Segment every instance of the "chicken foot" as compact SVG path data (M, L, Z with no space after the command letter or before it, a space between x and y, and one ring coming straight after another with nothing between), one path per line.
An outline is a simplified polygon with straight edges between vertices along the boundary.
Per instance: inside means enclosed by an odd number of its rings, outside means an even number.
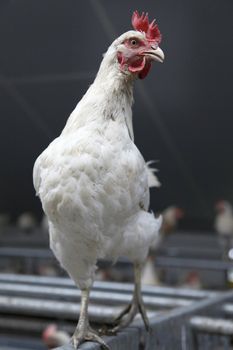
M142 267L141 264L135 263L134 265L135 285L133 297L132 301L119 315L114 321L113 324L113 328L109 331L111 334L115 334L117 332L122 328L126 327L127 326L131 323L138 312L141 314L146 330L149 331L149 321L146 312L141 293L141 271Z
M71 344L75 347L73 348L77 349L79 345L86 341L91 341L99 343L104 350L110 350L110 349L106 344L103 339L99 336L97 332L91 328L89 323L88 316L88 311L89 295L90 291L89 289L85 289L81 291L81 305L79 321L74 333L71 339Z

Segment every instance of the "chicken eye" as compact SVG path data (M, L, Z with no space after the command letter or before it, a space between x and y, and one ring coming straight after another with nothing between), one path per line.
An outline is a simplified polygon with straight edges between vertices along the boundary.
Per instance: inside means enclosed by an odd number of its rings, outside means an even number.
M132 38L131 43L132 46L136 46L137 44L137 42L134 38L133 40Z

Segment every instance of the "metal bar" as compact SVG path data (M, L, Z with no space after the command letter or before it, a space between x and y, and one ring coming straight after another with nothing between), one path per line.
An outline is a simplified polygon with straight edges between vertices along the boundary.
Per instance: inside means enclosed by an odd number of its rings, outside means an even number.
M6 346L1 346L0 344L0 350L21 350L17 347L16 349L16 347ZM36 349L32 349L26 348L28 349L23 349L26 350L34 350Z
M19 337L18 339L14 339L13 343L11 339L9 340L9 344L5 345L1 345L1 336L0 338L0 350L44 350L46 349L39 341L38 344L28 344L27 341L26 343L24 338L23 340ZM72 350L74 350L73 348Z
M220 259L222 255L222 251L220 249L216 248L209 248L211 249L205 248L196 247L176 246L167 246L165 245L160 248L158 252L158 256L168 256L173 257L177 256L184 257L190 257L194 258L198 257L208 257L208 259Z
M75 286L74 282L69 278L59 277L52 277L33 275L27 275L0 273L0 283L4 283L7 282L16 284L19 283L25 283L35 285L60 286L63 287L69 287L74 288Z
M25 258L23 259L30 258L49 259L55 259L54 255L52 253L49 249L27 248L1 247L3 248L0 248L0 257L3 258Z
M129 328L128 329L120 332L117 336L109 337L103 337L103 338L108 344L111 350L125 350L123 349L133 350L138 349L138 347L140 343L140 336L136 328ZM100 346L95 343L86 342L79 347L80 350L95 350L100 349ZM74 350L74 348L69 344L68 344L53 350ZM124 347L121 346L123 345Z
M72 320L74 321L78 319L80 309L80 305L77 303L66 302L50 300L46 300L33 298L27 298L0 296L0 309L1 314L5 313L9 314L32 315L39 317L52 317ZM94 305L89 305L89 311L90 319L94 322L107 322L112 321L114 317L116 317L121 310L121 307L106 307Z
M184 325L188 324L191 317L198 314L211 312L222 304L233 300L233 292L223 292L219 295L208 300L204 300L196 302L189 306L170 311L165 314L161 314L151 318L150 321L150 332L148 336L145 331L141 321L134 322L134 326L137 330L139 338L144 338L145 348L148 349L179 349L198 350L191 345L191 336L188 331L185 337L180 336L184 333ZM117 350L122 349L122 344L126 344L123 341L119 347L117 347L119 337L117 336L111 339L111 349L115 349ZM81 349L95 350L99 349L99 345L86 343ZM133 337L131 337L129 342L125 348L128 350L134 350L138 348L138 345L133 344ZM72 350L69 346L59 347L59 350ZM110 345L108 338L106 342ZM125 330L128 332L129 328Z
M228 320L211 318L209 317L197 316L190 318L190 324L192 328L196 331L208 333L218 334L225 335L233 335L233 322Z
M7 325L7 320L14 317L17 324L21 317L24 322L37 317L37 321L46 323L55 318L62 326L63 322L77 322L79 311L79 307L78 303L71 302L70 298L77 298L77 290L72 287L61 288L35 284L9 283L0 283L0 290L2 285L2 292L8 294L11 288L16 288L14 292L24 294L29 286L29 292L22 297L0 295L0 322L5 316ZM219 307L222 303L229 304L233 301L233 291L225 293L221 293L204 300L195 301L187 306L183 306L173 310L164 312L149 312L151 332L146 334L140 317L136 318L131 327L125 330L125 337L127 337L128 344L127 350L135 350L139 345L139 339L143 339L148 349L159 349L158 343L162 345L164 349L191 349L184 344L189 344L191 338L189 334L185 333L186 325L189 324L190 317L208 312L213 313L216 308L221 312ZM111 323L116 316L120 312L121 308L115 305L119 302L114 302L115 306L102 306L98 300L98 305L89 305L89 312L91 321L97 324L107 323ZM111 349L122 349L122 340L125 347L125 339L117 337L107 338L108 345L111 341ZM67 292L67 301L54 300L53 288L55 290L55 298L59 297L56 293ZM98 345L86 343L81 348L92 349L99 349ZM135 345L135 338L130 335L129 329L137 330L137 342ZM128 302L131 298L131 293L122 293L123 299ZM36 293L40 293L40 298L36 297ZM104 293L103 300L107 296ZM32 323L31 328L36 326ZM7 276L13 278L12 274ZM29 298L30 289L32 293ZM98 291L93 290L94 294ZM69 349L65 347L60 349ZM69 279L61 279L66 281ZM169 337L165 336L169 333ZM24 324L25 328L28 325Z
M29 334L29 332L31 332L36 333L41 335L48 325L55 321L54 320L52 321L47 318L43 319L44 318L38 319L28 317L16 316L9 316L3 315L5 316L0 317L0 330L2 334L2 330L6 330L11 333L11 334L17 330L17 332L23 332ZM63 330L71 334L74 330L74 326L73 323L67 322L61 321L63 322L58 322L59 329ZM1 346L0 349L1 350Z
M77 321L80 310L80 305L77 303L48 300L32 298L10 297L4 296L0 296L0 314L8 314L26 315L49 318L67 319ZM106 307L95 305L89 305L89 312L90 320L97 323L111 323L116 316L121 312L121 308L116 306L106 306Z
M197 350L198 348L192 342L193 340L190 332L186 326L186 346L181 345L181 336L182 326L188 324L190 317L199 314L208 313L213 314L218 306L225 302L232 300L233 296L233 292L231 291L229 292L225 292L218 296L210 299L197 302L190 306L183 308L175 310L170 311L167 315L159 315L155 318L150 321L152 329L148 349L152 349L156 348L157 343L163 344L164 349L180 349ZM166 337L166 334L169 334L170 339L170 343L166 346L162 338Z
M25 283L31 285L43 285L55 287L70 288L76 288L75 284L70 278L38 276L30 275L1 274L0 275L0 283L9 283L20 284ZM143 294L148 295L152 294L153 296L158 295L180 297L195 299L200 299L205 298L214 297L220 294L219 292L215 292L206 290L192 290L184 288L179 288L165 287L144 285L142 288ZM125 293L132 293L134 288L133 284L127 283L96 281L92 289L106 291L104 290Z
M222 306L222 308L223 312L228 315L231 316L233 315L233 304L229 303L225 304Z
M0 286L0 295L16 296L33 297L53 300L76 301L76 302L80 301L81 293L79 289L64 288L26 285L24 284L6 284L1 283ZM130 303L132 299L132 294L98 291L92 290L90 296L90 300L95 303L109 305L122 305ZM189 299L174 298L164 297L157 297L144 295L143 299L146 306L150 308L160 308L166 309L190 305L193 301Z
M215 231L207 231L209 232L203 231L194 231L191 230L187 231L176 231L171 235L166 238L166 242L172 243L175 245L179 245L179 242L181 242L180 246L181 245L183 245L186 241L187 245L190 240L191 240L191 244L195 246L196 245L201 242L202 243L209 247L214 246L218 246L218 238Z
M192 268L193 269L210 270L221 271L225 271L233 267L233 263L220 260L195 259L175 257L171 257L157 256L155 259L155 266L160 267L177 268L188 269ZM39 259L55 259L53 254L49 249L27 248L14 248L5 247L0 249L0 256L3 258L18 258L20 257L24 259L28 258ZM124 260L119 260L117 265L129 266L130 268L131 264L128 261Z
M41 341L32 337L28 334L27 336L15 335L11 335L11 337L10 338L8 334L1 333L0 338L0 350L4 349L9 350L9 349L26 350L44 350L44 346L42 345Z
M193 269L210 270L221 271L225 271L231 268L233 268L233 263L216 260L191 259L186 258L166 257L156 257L155 259L155 263L157 267L167 267L171 268L188 269L192 268Z

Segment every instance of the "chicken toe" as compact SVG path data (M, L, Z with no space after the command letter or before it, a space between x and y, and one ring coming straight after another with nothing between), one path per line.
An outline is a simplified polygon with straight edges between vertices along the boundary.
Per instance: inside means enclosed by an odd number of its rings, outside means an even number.
M81 327L77 327L71 339L71 344L75 347L73 348L77 349L79 345L86 341L91 341L96 342L100 344L102 349L105 350L110 350L110 348L108 346L100 336L88 325L87 326L80 328Z

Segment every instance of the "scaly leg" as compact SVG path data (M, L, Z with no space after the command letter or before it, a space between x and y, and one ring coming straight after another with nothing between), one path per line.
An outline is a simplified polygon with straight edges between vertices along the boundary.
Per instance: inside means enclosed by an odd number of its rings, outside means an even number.
M113 328L110 332L115 333L122 328L127 326L131 323L138 312L140 313L144 322L146 330L148 331L149 329L149 321L147 316L145 307L142 299L141 292L141 272L142 268L141 264L135 263L134 265L135 285L133 297L131 304L125 309L121 312L119 316L115 319Z
M98 336L97 332L93 330L90 326L88 318L88 309L89 297L90 289L85 289L81 291L81 305L79 321L74 333L71 339L71 342L75 349L77 349L79 345L86 341L93 341L99 343L103 349L108 350L110 350L101 337Z

